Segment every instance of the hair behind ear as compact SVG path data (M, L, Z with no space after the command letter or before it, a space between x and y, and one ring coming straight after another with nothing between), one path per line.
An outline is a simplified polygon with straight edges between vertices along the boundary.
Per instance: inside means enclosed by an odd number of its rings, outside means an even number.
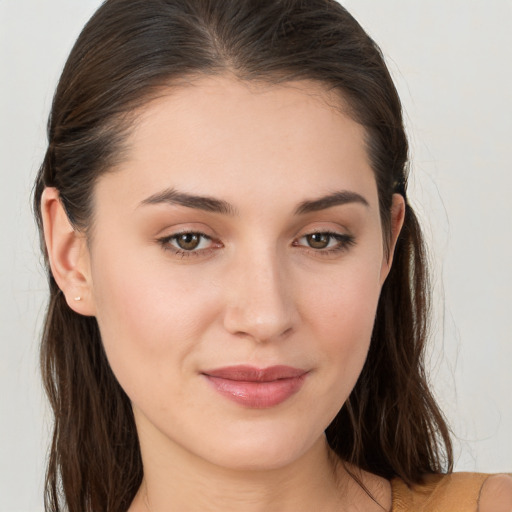
M427 341L430 304L429 279L426 264L427 258L419 224L412 209L406 204L404 223L396 245L393 264L381 292L369 354L357 383L347 402L326 432L330 444L340 457L362 468L376 473L388 479L398 476L409 484L421 482L423 474L451 471L454 466L450 433L443 416L429 388L424 363L424 348Z
M54 278L50 277L50 298L41 346L41 364L43 381L55 419L54 429L46 477L45 509L54 512L64 511L77 512L106 510L118 511L127 510L141 483L143 471L134 419L130 402L113 375L104 352L96 319L78 314L70 309ZM61 508L61 495L66 496L66 508ZM106 473L103 468L112 468Z

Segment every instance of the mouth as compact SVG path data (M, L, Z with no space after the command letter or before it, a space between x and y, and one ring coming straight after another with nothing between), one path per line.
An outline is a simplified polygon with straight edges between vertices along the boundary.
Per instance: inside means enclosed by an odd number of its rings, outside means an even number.
M217 392L238 404L246 407L260 409L274 407L286 401L300 390L309 371L301 369L282 365L262 368L240 365L209 370L202 373Z

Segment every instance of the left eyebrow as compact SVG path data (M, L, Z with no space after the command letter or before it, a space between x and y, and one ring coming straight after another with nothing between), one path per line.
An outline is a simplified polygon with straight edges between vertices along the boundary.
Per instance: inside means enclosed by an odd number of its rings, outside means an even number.
M336 206L352 203L359 203L369 208L369 203L364 197L357 193L350 191L344 191L346 190L332 193L314 200L308 200L300 203L295 211L295 215L299 215L314 212L330 208Z

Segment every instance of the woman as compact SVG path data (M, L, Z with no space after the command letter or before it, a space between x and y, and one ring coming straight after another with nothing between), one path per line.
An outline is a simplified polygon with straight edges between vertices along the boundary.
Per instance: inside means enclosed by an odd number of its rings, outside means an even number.
M376 45L341 6L328 0L301 1L107 0L85 27L67 62L56 93L49 124L49 146L36 183L35 205L50 270L50 301L42 347L43 375L56 420L47 478L47 510L93 511L242 510L494 510L512 505L512 486L505 476L441 475L453 467L449 430L427 386L422 363L428 306L428 288L421 234L407 197L407 145L398 96Z

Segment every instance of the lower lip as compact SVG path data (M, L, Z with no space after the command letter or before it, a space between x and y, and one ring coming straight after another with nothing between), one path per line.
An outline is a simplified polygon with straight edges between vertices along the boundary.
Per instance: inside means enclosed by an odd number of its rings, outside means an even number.
M266 382L244 381L232 380L204 375L217 392L231 400L247 407L260 409L273 407L278 405L285 401L298 392L302 386L305 380L306 374L300 376L274 380Z

